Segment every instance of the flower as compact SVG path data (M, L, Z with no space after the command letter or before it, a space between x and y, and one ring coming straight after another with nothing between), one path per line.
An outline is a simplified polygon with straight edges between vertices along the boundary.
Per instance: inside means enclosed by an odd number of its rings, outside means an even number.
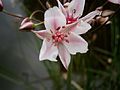
M67 25L66 24L66 19L62 12L61 12L59 8L56 7L50 8L46 11L44 16L45 18L44 23L45 21L45 26L46 30L34 31L33 29L32 32L34 33L41 39L43 40L43 43L41 47L39 58L40 61L44 60L57 61L56 58L58 55L63 65L67 70L70 62L71 57L70 54L76 54L78 52L82 53L86 53L88 50L88 44L82 37L77 34L76 34L73 32L71 32L72 28L77 24L75 23Z
M22 22L20 27L19 30L22 31L30 31L34 29L34 24L27 16Z
M59 0L57 0L59 8L60 8L64 15L65 15L66 19L67 22L65 23L69 24L73 23L79 20L81 21L75 26L77 27L73 28L73 31L78 34L82 34L86 33L90 28L91 30L91 26L88 22L95 17L95 16L100 14L100 11L98 10L94 10L96 11L91 12L87 15L85 17L79 18L82 16L84 8L85 2L85 0L72 0L69 4L68 2L64 4L64 7Z
M120 4L120 0L108 0L108 1L116 4Z
M0 1L0 11L4 10L3 9L3 4L1 0Z

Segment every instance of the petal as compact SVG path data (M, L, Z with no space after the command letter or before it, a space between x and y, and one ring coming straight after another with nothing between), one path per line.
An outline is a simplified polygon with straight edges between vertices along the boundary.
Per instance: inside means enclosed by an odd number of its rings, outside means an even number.
M88 44L82 37L77 35L77 34L71 32L69 36L68 37L68 41L70 42L64 42L64 44L68 50L71 54L76 54L78 52L82 53L86 53L88 50Z
M48 9L45 13L45 26L47 30L51 30L49 29L54 30L55 30L59 27L67 25L66 24L66 19L64 15L60 10L59 8L55 7Z
M21 25L19 29L22 31L26 30L29 31L35 28L34 27L33 25L35 25L30 21L31 22L27 22Z
M51 36L51 35L47 30L43 30L37 31L32 30L33 34L34 32L38 38L43 39L47 38L48 40Z
M72 0L68 7L68 10L69 14L73 14L74 10L75 12L73 17L76 18L82 16L84 8L85 2L85 0Z
M52 43L52 41L48 41L45 39L44 39L40 52L39 59L40 61L44 60L57 61L56 58L58 54L57 46L56 48Z
M64 29L60 30L62 31L60 32L67 33L71 31L76 27L79 22L73 22L75 23L67 24Z
M70 58L71 60L70 54L63 44L59 44L58 49L60 59L63 65L67 70L68 68L68 67L70 63Z
M92 20L96 15L100 15L101 13L101 11L97 10L91 12L90 13L80 19L83 20L84 22L88 22Z
M66 11L64 7L59 0L57 0L58 6L59 8L66 17Z
M30 20L27 16L26 19L25 17L21 23L21 25L26 24L24 23L30 22Z
M87 31L91 29L91 25L86 22L80 21L82 22L80 22L76 25L77 26L73 28L72 31L77 34L83 34L87 32Z

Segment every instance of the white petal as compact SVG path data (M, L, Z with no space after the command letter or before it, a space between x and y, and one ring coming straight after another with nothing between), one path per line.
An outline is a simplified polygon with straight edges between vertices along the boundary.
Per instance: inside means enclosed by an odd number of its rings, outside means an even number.
M96 10L91 12L90 13L80 19L83 20L84 22L88 22L92 20L96 15L100 15L101 13L101 11Z
M64 42L64 44L68 50L71 54L76 54L78 52L82 53L86 53L88 50L88 44L82 37L77 35L77 34L71 32L69 36L68 37L68 41L70 42Z
M70 54L63 44L59 44L58 49L60 59L63 65L67 70L68 68L68 67L70 63L70 58L71 60Z
M55 7L48 9L45 13L45 26L47 30L51 30L49 29L54 30L55 30L59 27L67 25L66 24L66 19L64 15L60 10L59 8Z
M66 11L64 7L59 0L57 0L58 6L59 8L66 17Z
M47 30L43 30L37 31L32 30L33 34L34 32L38 38L43 39L47 38L48 40L51 36L51 35Z
M74 18L76 18L80 16L82 16L84 8L85 2L85 0L72 0L68 7L69 14L72 14L74 11L75 10Z
M44 39L40 52L39 59L40 61L44 60L57 61L56 58L58 54L58 50L57 47L55 47L52 43L52 41L48 41L45 39Z
M82 22L80 22L76 25L77 26L73 28L72 31L77 34L83 34L87 32L87 31L91 29L91 25L86 22L80 21Z

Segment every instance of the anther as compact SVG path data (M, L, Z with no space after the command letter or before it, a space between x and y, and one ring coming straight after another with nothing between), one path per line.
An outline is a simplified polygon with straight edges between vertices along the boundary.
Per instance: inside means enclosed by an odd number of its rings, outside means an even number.
M73 9L73 13L76 13L76 9Z
M59 27L55 30L59 30L61 28Z
M53 35L53 32L50 28L50 31Z
M62 26L62 28L65 28L65 26Z

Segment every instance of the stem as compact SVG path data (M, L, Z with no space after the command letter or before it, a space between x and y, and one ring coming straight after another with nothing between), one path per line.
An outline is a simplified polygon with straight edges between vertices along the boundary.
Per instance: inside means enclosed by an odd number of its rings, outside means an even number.
M40 10L38 10L34 11L30 16L30 19L32 19L32 18L36 13L40 12L41 14L41 12L44 13L44 12Z
M38 1L43 8L45 11L46 9L46 8L40 0L38 0Z
M10 16L16 17L21 19L25 19L26 17L19 16L9 12L5 10L3 10L3 14L4 13ZM31 18L33 19L29 19L37 22L42 22L38 20Z
M11 16L23 19L26 17L19 16L12 13L8 12L5 10L3 10L3 14L4 13Z
M78 90L83 90L83 89L80 85L75 82L76 81L71 80L71 84Z
M40 25L44 23L45 22L41 22L33 25L35 26L35 27Z

